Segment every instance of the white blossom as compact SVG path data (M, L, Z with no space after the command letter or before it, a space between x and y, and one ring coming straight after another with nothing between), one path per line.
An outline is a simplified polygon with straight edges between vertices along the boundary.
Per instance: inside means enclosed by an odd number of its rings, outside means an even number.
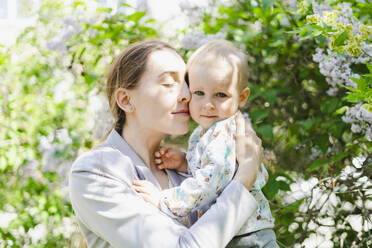
M204 44L212 40L219 39L223 39L225 38L225 34L221 33L213 34L215 35L210 34L206 34L202 32L191 32L187 34L186 34L184 38L181 41L181 46L186 49L196 49L203 45Z
M368 141L372 141L372 136L371 132L372 126L372 113L367 110L363 107L363 103L359 103L352 107L353 108L348 108L344 115L343 117L342 115L342 119L345 123L349 123L352 124L351 130L355 133L359 133L362 132L367 140Z
M33 246L34 245L37 245L41 240L41 243L45 242L46 238L47 232L46 224L44 223L40 223L33 228L29 229L27 233L30 238L31 238Z
M316 1L312 1L312 6L314 14L322 15L323 11L332 11L332 9L329 5L325 4L320 4Z
M75 78L73 74L69 72L67 72L62 74L63 79L54 87L53 92L53 98L55 103L59 103L63 101L68 100L75 98L75 93L69 88L73 85Z
M17 214L16 213L6 212L0 212L0 228L7 228L11 221L15 219L17 216Z
M65 42L64 43L60 37L54 37L46 43L46 46L48 49L56 51L61 52L61 54L66 54L67 52L67 48Z
M51 134L47 136L41 136L39 139L39 144L38 149L42 156L42 161L43 161L41 170L49 172L57 172L62 177L66 177L69 168L72 163L72 161L66 162L66 158L57 155L58 152L64 152L72 143L72 139L70 138L66 129L60 129Z
M101 139L109 132L113 125L114 120L111 112L107 98L104 95L93 90L89 95L89 99L88 110L91 117L88 121L88 128L92 131L94 139Z
M311 190L317 185L318 181L318 179L313 177L306 181L302 179L299 179L298 182L291 184L290 187L291 192L288 194L284 196L283 200L287 203L291 203L295 201L299 200L305 197L307 197L311 195Z
M360 169L363 165L363 164L367 157L362 155L362 154L352 159L352 163L356 168Z

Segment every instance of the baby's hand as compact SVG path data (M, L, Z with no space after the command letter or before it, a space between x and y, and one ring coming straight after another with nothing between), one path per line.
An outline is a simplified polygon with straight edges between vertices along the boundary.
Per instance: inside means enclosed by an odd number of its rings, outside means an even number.
M155 163L158 167L158 169L169 169L178 170L176 171L187 173L187 169L186 154L180 150L176 148L168 147L162 147L159 149L160 150L155 152Z
M149 181L145 180L134 180L132 184L134 189L138 193L142 196L144 200L154 205L155 207L160 208L160 197L161 199L160 191L156 186Z

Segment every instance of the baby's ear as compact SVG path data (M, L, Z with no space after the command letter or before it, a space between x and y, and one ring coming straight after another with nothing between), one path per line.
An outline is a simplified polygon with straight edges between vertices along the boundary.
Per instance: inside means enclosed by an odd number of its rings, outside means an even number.
M244 88L241 92L239 96L239 107L241 108L245 106L243 105L245 105L248 98L250 94L250 90L247 86L246 88Z

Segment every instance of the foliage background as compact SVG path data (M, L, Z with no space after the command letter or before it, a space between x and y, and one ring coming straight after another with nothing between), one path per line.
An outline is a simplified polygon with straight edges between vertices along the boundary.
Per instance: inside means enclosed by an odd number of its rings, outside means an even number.
M161 39L174 45L186 60L198 46L211 39L224 38L232 41L247 53L251 70L249 85L252 93L244 111L249 114L253 126L262 139L265 149L265 162L270 172L270 180L263 190L269 199L276 222L275 229L280 247L371 247L371 158L372 124L371 63L372 5L366 1L244 1L180 1L181 19L174 19L173 26L163 20L153 20L150 8L136 9L124 4L115 9L104 8L95 1L53 1L45 0L34 14L38 17L35 25L28 27L11 47L0 47L0 198L0 247L59 247L74 246L72 240L77 231L66 188L68 171L74 159L83 152L92 148L111 126L111 118L104 95L104 73L116 54L130 43L149 38ZM185 146L188 139L184 137L167 137L165 143ZM336 19L332 20L332 13L336 13ZM359 53L349 53L359 48Z

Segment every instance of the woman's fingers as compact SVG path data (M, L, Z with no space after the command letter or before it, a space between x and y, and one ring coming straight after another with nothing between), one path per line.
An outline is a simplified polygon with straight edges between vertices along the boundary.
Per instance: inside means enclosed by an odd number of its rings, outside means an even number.
M245 121L243 116L239 113L236 117L236 126L237 130L236 135L237 133L236 146L237 159L239 160L239 157L243 155L241 154L244 154L246 148L244 143L245 141Z
M237 132L237 136L244 136L245 134L245 120L242 114L240 113L239 112L235 119L236 123Z

